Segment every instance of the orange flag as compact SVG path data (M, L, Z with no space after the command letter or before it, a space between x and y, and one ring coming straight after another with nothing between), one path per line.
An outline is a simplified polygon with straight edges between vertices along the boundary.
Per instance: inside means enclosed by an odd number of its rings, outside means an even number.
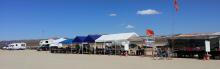
M146 32L147 35L151 37L152 36L154 36L154 31L151 29L147 29Z

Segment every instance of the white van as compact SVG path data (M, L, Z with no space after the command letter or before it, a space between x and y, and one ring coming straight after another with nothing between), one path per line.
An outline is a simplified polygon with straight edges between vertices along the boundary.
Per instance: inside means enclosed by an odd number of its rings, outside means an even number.
M12 43L7 46L3 47L3 49L10 50L25 50L26 48L26 43Z

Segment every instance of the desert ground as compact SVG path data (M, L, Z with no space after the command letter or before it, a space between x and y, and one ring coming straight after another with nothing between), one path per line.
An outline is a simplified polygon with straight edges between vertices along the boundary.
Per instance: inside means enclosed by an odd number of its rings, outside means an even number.
M4 50L0 50L0 69L219 69L220 67L220 60L213 60L205 61L196 59L176 58L172 59L174 60L154 60L150 57L130 56L127 57L123 56L117 56L99 55L95 55L67 54L52 54L48 52L40 52L33 50L19 50L21 51L16 50L12 51Z

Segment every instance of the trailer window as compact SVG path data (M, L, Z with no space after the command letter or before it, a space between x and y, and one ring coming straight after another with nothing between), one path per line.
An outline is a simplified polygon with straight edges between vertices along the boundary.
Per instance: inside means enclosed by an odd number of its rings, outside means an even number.
M21 44L21 46L25 46L25 44Z
M48 41L45 41L45 43L48 43Z

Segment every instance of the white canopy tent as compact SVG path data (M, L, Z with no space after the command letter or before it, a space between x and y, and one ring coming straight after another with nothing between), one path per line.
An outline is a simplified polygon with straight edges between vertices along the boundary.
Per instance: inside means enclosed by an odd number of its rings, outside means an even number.
M64 38L61 38L54 40L53 43L52 42L50 46L53 46L62 47L62 43L59 43L67 39Z
M123 33L115 34L103 35L99 38L94 41L97 42L101 42L105 43L106 42L110 42L120 44L124 46L124 50L129 50L129 45L131 41L143 41L143 39L139 37L139 35L133 32L131 33Z
M94 41L97 42L111 42L118 41L116 42L121 41L142 41L142 40L139 36L139 35L133 32L131 33L123 33L115 34L103 35L99 38Z

